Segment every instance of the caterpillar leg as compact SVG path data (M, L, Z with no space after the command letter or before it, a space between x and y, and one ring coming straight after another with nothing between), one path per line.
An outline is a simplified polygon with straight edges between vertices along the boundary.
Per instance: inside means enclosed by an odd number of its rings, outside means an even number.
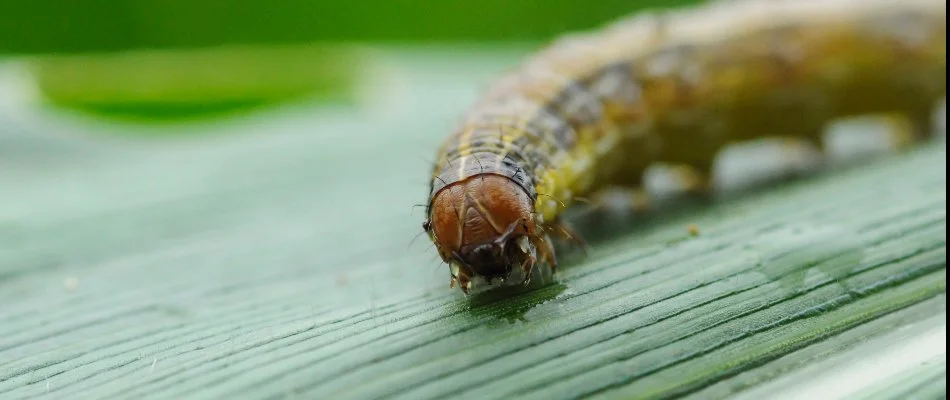
M912 126L914 138L916 142L920 142L930 140L938 136L939 126L936 116L937 107L932 107L918 113L913 114L908 117Z
M568 223L561 219L559 219L551 224L548 229L552 234L579 249L586 255L589 250L589 246L580 234Z
M919 143L930 139L937 134L933 116L933 110L928 109L920 111L907 111L887 113L877 113L844 118L836 121L829 126L829 130L846 127L853 131L860 131L875 132L882 135L884 140L889 148L898 151L902 151Z
M690 164L679 164L670 167L670 172L678 187L687 193L691 194L704 196L710 194L713 188L712 175L712 162L709 163L688 165Z
M890 114L874 115L865 117L873 123L879 123L882 129L884 129L890 145L896 150L900 151L908 148L920 142L929 138L933 133L929 121L929 116L911 115L896 113Z
M594 210L623 209L638 214L647 213L651 208L651 198L644 184L645 176L643 172L621 173L612 179L612 183L591 194L587 200ZM636 171L646 169L638 164L637 166L624 169L628 171Z
M624 189L625 199L629 201L628 205L634 213L644 213L649 212L652 207L651 199L649 194L645 188L640 187Z
M648 212L651 207L651 199L649 194L646 189L642 187L615 186L608 189L601 190L592 194L589 200L594 209L603 210L610 209L612 203L639 214Z
M548 267L552 277L557 271L558 263L553 246L549 238L546 236L536 236L530 239L537 250L541 262ZM530 283L533 273L535 265L539 260L532 256L522 264L522 269L523 279L522 284L526 286Z
M780 156L783 167L793 170L807 170L813 167L820 166L826 161L830 154L824 138L824 129L817 129L811 133L798 137L783 137L781 143Z

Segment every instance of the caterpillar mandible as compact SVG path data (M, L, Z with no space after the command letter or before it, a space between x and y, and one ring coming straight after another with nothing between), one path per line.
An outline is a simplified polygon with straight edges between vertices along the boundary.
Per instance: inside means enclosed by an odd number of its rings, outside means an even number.
M925 140L929 134L932 111L946 92L946 6L943 0L723 0L688 9L636 14L590 32L575 33L557 40L493 83L467 112L460 127L442 143L434 166L423 228L452 272L450 284L468 294L475 281L496 282L520 273L520 282L529 283L534 265L557 266L551 236L582 241L560 220L563 207L608 185L642 189L645 169L655 163L683 166L696 191L706 191L714 157L728 144L770 136L794 137L822 148L822 133L829 122L848 116L882 114L898 116L911 124L904 141Z

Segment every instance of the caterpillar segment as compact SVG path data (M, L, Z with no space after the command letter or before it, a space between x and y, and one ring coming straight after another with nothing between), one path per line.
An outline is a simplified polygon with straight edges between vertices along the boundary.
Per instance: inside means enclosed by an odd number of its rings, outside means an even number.
M647 205L643 182L645 170L653 164L669 164L685 189L703 194L716 185L710 177L716 155L729 144L768 137L785 137L795 146L808 145L824 153L823 135L830 123L843 119L870 116L891 121L893 141L903 147L928 139L933 109L946 95L946 4L941 0L735 0L714 2L690 9L638 14L612 23L597 31L573 34L558 40L491 84L464 116L461 124L441 145L432 173L426 219L422 225L444 262L450 265L452 287L458 286L466 294L481 282L528 283L536 266L547 266L553 273L558 265L552 240L566 240L584 247L583 240L561 218L563 211L584 198L594 198L606 187L626 187L643 211Z

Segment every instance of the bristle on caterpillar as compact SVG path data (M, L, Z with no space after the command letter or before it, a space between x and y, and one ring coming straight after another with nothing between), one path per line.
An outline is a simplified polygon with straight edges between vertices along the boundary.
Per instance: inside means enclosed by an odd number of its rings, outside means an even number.
M672 164L693 191L708 191L712 163L722 148L733 143L768 137L796 138L824 149L821 136L828 124L845 117L884 114L901 116L912 129L903 131L900 143L923 141L932 131L932 111L946 94L946 6L943 0L723 0L690 9L636 14L595 31L567 35L528 59L521 67L498 79L468 111L461 126L440 146L431 183L424 227L443 261L450 265L451 285L469 294L474 282L530 281L534 266L557 267L551 236L584 242L561 223L563 209L609 186L642 190L645 170L656 163Z

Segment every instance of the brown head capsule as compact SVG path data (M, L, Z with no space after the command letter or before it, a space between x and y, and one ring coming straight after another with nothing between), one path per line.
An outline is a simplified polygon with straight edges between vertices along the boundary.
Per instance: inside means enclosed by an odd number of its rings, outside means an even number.
M507 280L513 272L521 272L524 284L529 281L532 269L538 259L540 250L542 259L551 260L553 253L547 240L538 230L533 211L533 202L523 188L507 177L490 173L472 176L447 186L433 196L429 211L429 219L422 224L435 245L442 260L450 265L452 276L450 286L458 285L467 294L475 281L480 279L488 283Z

